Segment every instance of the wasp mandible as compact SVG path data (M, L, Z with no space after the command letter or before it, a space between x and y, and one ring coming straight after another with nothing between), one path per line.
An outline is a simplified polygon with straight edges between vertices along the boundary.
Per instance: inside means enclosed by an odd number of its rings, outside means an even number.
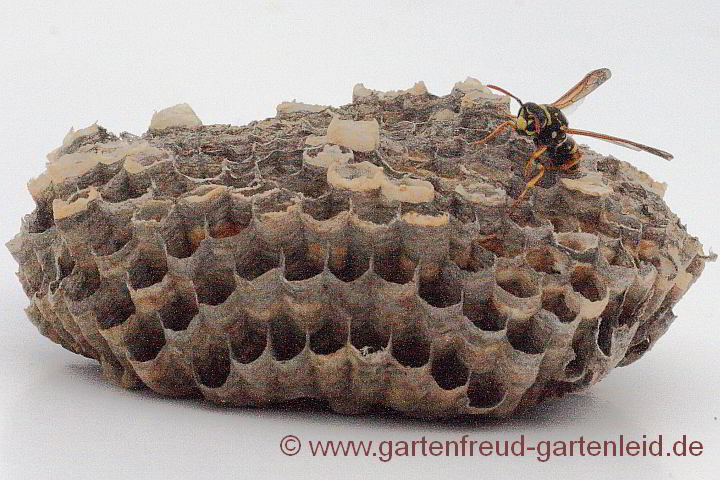
M568 134L584 135L608 141L635 150L643 150L667 160L673 159L672 155L664 151L632 141L599 133L569 128L567 120L562 110L578 102L589 94L610 78L611 72L605 67L590 72L579 82L557 100L549 104L523 103L519 98L502 88L492 85L486 86L510 96L520 104L520 109L516 117L510 114L505 114L514 119L502 123L483 139L473 143L478 144L487 143L507 128L513 128L521 134L532 137L536 148L526 162L524 172L526 179L530 177L537 165L538 173L528 181L525 188L514 203L513 207L522 200L529 190L535 186L548 169L570 172L575 171L582 156L577 144ZM538 160L545 152L550 161L547 165Z

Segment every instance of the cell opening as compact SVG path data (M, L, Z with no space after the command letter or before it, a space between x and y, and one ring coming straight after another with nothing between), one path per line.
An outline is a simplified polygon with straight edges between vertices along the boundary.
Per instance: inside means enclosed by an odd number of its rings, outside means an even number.
M438 308L443 308L458 304L461 300L462 287L459 281L449 275L442 274L445 272L440 272L435 276L431 278L420 277L419 296L429 304Z
M433 357L431 369L431 375L439 386L445 390L452 390L466 384L469 377L469 370L460 357L457 350L452 350L441 353L436 353Z
M318 221L323 221L331 219L341 213L348 211L350 207L349 200L349 196L343 196L330 193L315 199L307 198L303 200L303 212L308 214L314 219Z
M164 327L174 331L181 331L186 329L191 321L199 312L199 310L191 294L182 294L175 297L158 310L158 314Z
M325 249L318 247L308 246L305 248L299 248L291 252L286 253L284 277L289 281L297 281L306 280L320 274L324 270L325 256Z
M233 356L239 363L248 364L258 359L266 349L267 343L267 332L263 329L253 327L242 322L239 322L228 331L230 341L231 351Z
M165 344L166 340L163 330L154 318L144 317L137 317L132 327L125 336L125 343L127 346L128 353L131 359L138 362L145 362L156 358L158 354Z
M557 318L563 323L568 323L573 321L576 317L576 313L571 310L567 305L565 299L565 295L561 292L545 292L542 301L542 308L556 315Z
M393 336L392 347L392 355L402 366L413 368L418 368L423 366L428 363L430 355L430 343L426 333L412 330L405 332L397 337Z
M238 234L247 227L252 219L252 215L249 207L244 209L231 205L232 208L225 208L224 211L217 212L213 212L208 220L208 231L211 238L226 238L234 236Z
M396 249L391 251L380 254L376 254L373 263L373 269L380 277L389 282L400 284L406 284L412 280L417 263L404 255L401 249Z
M348 336L348 327L347 323L341 320L335 322L332 318L328 318L324 323L321 328L310 335L310 349L315 353L319 355L329 355L341 349L347 344Z
M239 276L249 281L254 280L265 273L280 266L280 253L262 250L260 251L250 252L246 253L243 257L236 259L236 270Z
M93 295L100 287L101 282L99 273L94 264L91 269L87 270L75 267L65 281L65 291L68 298L73 301L80 301Z
M606 317L602 317L599 324L598 333L597 343L599 348L608 358L611 354L612 338L613 330L614 332L612 321L611 319Z
M377 328L379 324L377 318L363 317L353 318L351 323L350 336L351 343L361 354L366 355L371 354L386 349L389 342L389 335L386 329Z
M514 296L520 298L529 298L538 294L538 290L532 277L528 274L524 272L515 270L502 270L497 272L496 277L497 284L504 290Z
M482 247L475 242L465 247L451 244L450 255L451 260L462 270L470 272L477 272L492 267L495 262L495 255Z
M217 334L206 339L205 345L193 350L193 365L199 381L203 385L210 388L218 388L225 384L230 372L230 355L227 346L222 337Z
M598 301L602 299L602 292L599 280L591 267L587 267L579 266L574 269L571 276L571 284L573 289L587 299L591 301Z
M330 248L330 253L328 265L331 272L340 280L347 283L355 280L360 277L369 269L370 261L370 257L369 253L352 247L337 246Z
M163 237L165 241L167 254L175 258L181 259L191 257L199 246L200 242L205 238L205 232L203 227L199 225L192 226L188 226L177 220L174 225L169 225L163 229Z
M96 314L99 329L106 329L114 327L121 324L126 321L129 317L135 313L135 306L128 290L124 285L111 293L103 303L99 305Z
M550 332L541 328L536 317L531 317L531 319L522 323L509 325L508 330L506 335L510 344L514 349L527 354L536 355L544 352L550 339Z
M524 247L523 238L519 235L512 238L504 238L495 236L479 241L480 246L500 257L511 258L523 253Z
M557 259L551 250L547 248L542 248L538 249L534 249L526 251L526 259L528 264L536 271L552 275L561 273L557 265Z
M205 266L200 268L196 273L193 282L197 294L198 302L204 304L214 306L224 303L236 288L236 283L232 271L228 269L222 268L214 269L209 266Z
M283 315L273 319L270 323L270 340L273 357L280 361L284 361L292 359L302 352L306 343L306 335L291 323L290 317Z
M470 300L466 298L463 304L463 314L478 328L485 331L498 331L506 328L507 317L500 312L495 306L491 300L481 301Z
M152 253L148 252L143 252L132 262L128 269L128 277L131 285L134 290L148 287L159 282L164 278L168 271L167 260L163 252L158 252Z
M491 373L481 373L473 372L470 376L467 392L470 406L476 408L490 408L499 405L503 400L505 396L505 392L503 386L495 379Z

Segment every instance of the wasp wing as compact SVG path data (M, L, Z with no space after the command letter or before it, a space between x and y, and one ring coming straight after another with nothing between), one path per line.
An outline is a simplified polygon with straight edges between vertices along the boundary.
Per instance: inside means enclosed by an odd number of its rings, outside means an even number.
M564 129L566 133L574 135L582 135L597 138L603 140L628 148L640 151L645 151L669 161L674 157L671 154L662 150L635 142L628 140L604 134L589 131L566 128Z
M586 96L597 88L611 77L611 73L609 69L605 68L601 68L590 72L579 82L557 100L549 105L551 105L559 109L563 109L578 101Z

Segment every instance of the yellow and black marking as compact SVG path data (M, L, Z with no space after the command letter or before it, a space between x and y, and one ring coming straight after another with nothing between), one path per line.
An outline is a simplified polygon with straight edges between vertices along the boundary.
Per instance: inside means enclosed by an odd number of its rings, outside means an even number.
M664 151L628 140L603 134L582 130L570 129L567 119L561 110L579 101L611 77L609 69L603 68L589 73L577 84L552 104L525 103L505 89L491 85L486 87L501 91L518 101L521 106L516 118L501 124L482 140L475 142L477 145L487 143L509 127L513 128L521 134L532 137L536 149L525 163L525 175L527 179L537 167L538 173L528 181L525 188L515 202L513 208L543 176L547 168L571 172L576 170L582 157L576 142L568 134L584 135L602 139L634 150L643 150L668 160L672 159L672 155ZM551 162L547 164L538 161L544 153Z

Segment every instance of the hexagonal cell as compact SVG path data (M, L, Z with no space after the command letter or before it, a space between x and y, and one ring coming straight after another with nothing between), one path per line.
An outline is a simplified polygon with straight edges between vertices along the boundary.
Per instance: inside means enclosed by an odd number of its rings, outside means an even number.
M250 363L258 359L266 349L267 345L267 330L242 322L238 322L229 329L228 334L231 349L232 357L241 363L246 364Z
M351 320L350 337L351 343L361 354L366 355L371 354L386 349L388 345L390 337L388 327L381 324L378 318L370 314L363 312L364 316L358 315Z
M304 245L285 252L285 264L284 277L289 281L297 281L306 280L320 274L324 269L326 250L324 246L314 245Z
M528 250L525 254L527 263L536 271L546 273L552 275L562 273L562 258L561 254L550 247L544 247Z
M406 256L401 248L396 248L388 251L376 252L373 261L373 269L380 277L389 282L400 284L405 284L411 281L413 277L417 262Z
M469 377L469 370L461 358L457 349L451 349L444 352L436 352L433 357L431 368L431 375L439 386L445 390L452 390L466 384Z
M496 271L496 282L502 289L514 296L520 298L529 298L537 295L539 291L535 279L526 271L518 269L504 269Z
M578 253L583 253L598 247L598 239L597 235L580 232L562 232L555 234L555 238L558 244L563 246L572 251Z
M216 333L208 333L204 334L199 332L195 336L196 342L194 343L192 355L193 365L199 381L202 385L211 388L217 388L223 385L226 381L230 372L230 353L224 337ZM197 337L205 337L200 339Z
M316 198L304 198L302 206L303 212L306 213L316 220L321 221L328 220L350 209L350 199L349 195L343 195L336 192L331 192Z
M459 245L457 242L451 242L450 249L450 258L460 269L471 272L477 272L494 266L496 255L479 245L477 242L473 242L466 246Z
M149 361L155 358L166 343L164 332L158 320L153 316L143 316L136 317L125 335L124 339L128 352L130 358L138 362L144 362Z
M450 264L447 264L443 267L438 269L426 268L421 271L418 295L429 304L435 307L442 308L448 307L457 304L461 301L462 291L462 284L457 274L453 272ZM430 275L425 275L422 273L430 273Z
M205 265L197 270L192 280L197 294L198 303L215 306L225 302L235 289L236 285L232 270L222 267L214 267L211 265Z
M99 272L93 263L92 268L74 268L71 273L64 282L65 291L66 297L72 301L80 301L91 296L100 288L101 282Z
M511 258L521 254L524 252L524 238L520 235L514 236L493 236L478 241L479 245L485 249L493 253L499 257Z
M580 265L573 269L570 282L574 290L590 301L599 301L604 297L605 291L603 284L599 277L590 265Z
M463 302L463 314L479 329L487 331L498 331L506 328L507 317L499 312L499 311L493 304L491 300L479 301L465 298Z
M348 324L342 319L336 316L329 315L321 327L310 335L310 350L319 355L329 355L341 349L347 344L349 331Z
M556 315L561 322L568 323L572 321L576 318L577 314L569 308L565 300L565 294L561 291L546 291L543 293L542 304L542 308Z
M252 214L249 202L245 204L229 201L219 209L210 212L207 219L208 223L208 232L211 238L225 238L235 236L247 227L250 223L252 219Z
M250 281L254 280L265 273L280 266L281 255L279 251L273 251L266 248L249 248L236 255L235 261L237 273L240 277Z
M539 354L544 352L551 337L551 331L545 327L537 315L523 322L509 322L506 335L509 342L514 349L529 354Z
M506 393L504 387L494 378L493 374L488 372L484 373L472 372L470 376L468 384L467 395L471 407L484 409L498 406L504 400Z
M328 264L329 269L336 277L344 282L351 282L362 276L370 268L370 250L357 248L353 244L343 245L330 245L330 252Z
M430 356L430 342L426 332L419 327L417 328L409 328L397 335L393 334L391 352L393 357L403 366L414 368L418 368L423 366L428 363Z
M187 222L172 214L162 229L161 234L165 242L168 255L180 259L190 257L197 249L200 243L205 237L205 231L202 225Z
M96 313L97 317L98 328L103 329L111 328L121 324L126 321L129 317L135 313L135 306L131 298L129 291L125 285L110 288L104 297L98 300L101 302L98 304Z
M148 287L159 282L164 278L168 271L167 258L163 251L139 251L131 262L128 268L128 279L131 286L135 290Z
M271 350L274 358L280 361L284 361L292 359L302 352L306 343L306 337L305 333L297 328L285 314L272 319L270 323L270 338Z
M185 330L191 321L199 312L194 296L191 292L185 293L181 292L170 300L157 311L164 327L174 331L178 331Z

